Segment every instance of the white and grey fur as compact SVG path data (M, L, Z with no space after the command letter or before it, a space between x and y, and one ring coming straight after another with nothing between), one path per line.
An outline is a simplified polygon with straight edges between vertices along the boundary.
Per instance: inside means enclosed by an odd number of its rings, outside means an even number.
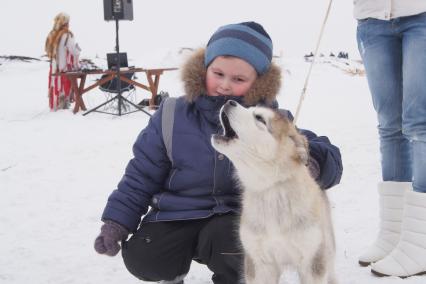
M239 227L239 232L245 256L244 272L245 284L278 283L281 276L288 267L296 268L302 284L337 283L334 273L335 243L329 205L327 197L310 175L306 163L309 156L306 138L298 132L290 121L279 113L267 108L259 107L245 108L233 101L229 101L221 108L221 120L225 130L223 135L213 135L212 144L215 149L229 157L236 169L236 174L242 189L242 209Z

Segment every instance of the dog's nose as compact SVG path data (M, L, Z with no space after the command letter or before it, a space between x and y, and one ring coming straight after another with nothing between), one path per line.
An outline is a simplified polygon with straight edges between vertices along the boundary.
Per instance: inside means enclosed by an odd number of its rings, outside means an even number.
M229 100L228 102L231 106L236 107L237 107L238 103L237 102L233 100Z

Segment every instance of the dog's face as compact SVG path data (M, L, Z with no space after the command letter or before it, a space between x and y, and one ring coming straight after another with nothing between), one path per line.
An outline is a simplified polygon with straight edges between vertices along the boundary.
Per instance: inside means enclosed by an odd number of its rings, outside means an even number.
M245 108L236 102L231 100L226 103L221 109L220 114L221 121L224 131L223 135L213 135L211 140L214 148L218 151L224 154L236 165L264 162L269 163L276 163L285 159L291 162L303 163L306 164L308 157L307 145L306 138L298 133L298 132L290 121L280 113L264 107L255 107Z

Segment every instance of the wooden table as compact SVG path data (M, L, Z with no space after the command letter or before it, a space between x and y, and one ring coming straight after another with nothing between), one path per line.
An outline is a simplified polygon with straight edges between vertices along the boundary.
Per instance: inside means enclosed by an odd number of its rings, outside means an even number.
M116 70L89 70L85 71L73 71L60 73L69 78L73 90L75 95L75 105L72 113L76 113L81 110L85 111L87 110L82 96L85 93L100 85L112 80L117 74ZM179 69L177 68L163 68L155 69L133 68L120 68L120 79L123 81L151 92L151 96L149 102L149 108L155 108L155 99L157 95L160 77L164 71L171 71ZM144 72L148 81L148 85L143 84L125 77L124 74L129 73L135 73L138 72ZM107 76L86 87L85 86L87 75L102 75L106 74ZM78 85L78 79L80 79L80 83Z

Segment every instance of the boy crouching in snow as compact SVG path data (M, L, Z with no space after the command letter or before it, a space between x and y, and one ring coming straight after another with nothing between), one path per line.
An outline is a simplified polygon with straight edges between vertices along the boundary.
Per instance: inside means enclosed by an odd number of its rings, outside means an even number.
M212 134L222 133L218 113L223 104L231 99L247 107L259 104L277 109L276 97L279 91L281 76L280 70L272 61L272 41L261 25L253 21L222 26L211 37L206 48L198 51L187 61L182 71L186 95L176 99L173 119L163 122L164 102L140 134L133 147L134 158L129 161L124 176L110 196L102 216L103 224L100 235L95 239L95 249L98 253L114 256L119 252L121 242L123 259L128 270L139 279L146 281L165 281L162 283L183 283L184 276L189 272L192 259L206 265L213 272L212 281L217 284L240 283L243 257L237 231L240 193L234 176L234 167L226 157L213 149L210 140ZM311 173L323 189L330 188L341 180L342 168L340 152L327 138L306 130L301 132L308 137L310 151L309 168ZM163 137L164 127L170 120L173 124L171 136L171 147L165 145L170 137ZM133 235L127 240L129 234Z

